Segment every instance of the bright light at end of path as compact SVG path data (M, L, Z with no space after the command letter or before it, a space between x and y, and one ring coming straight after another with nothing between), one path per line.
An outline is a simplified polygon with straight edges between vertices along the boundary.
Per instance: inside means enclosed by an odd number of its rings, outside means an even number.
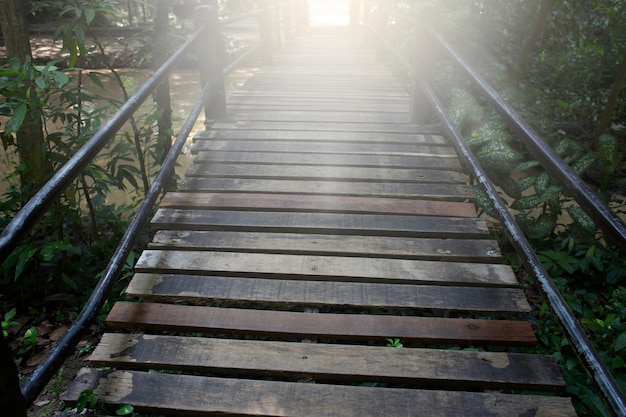
M309 8L309 26L349 26L349 6L350 0L308 0Z

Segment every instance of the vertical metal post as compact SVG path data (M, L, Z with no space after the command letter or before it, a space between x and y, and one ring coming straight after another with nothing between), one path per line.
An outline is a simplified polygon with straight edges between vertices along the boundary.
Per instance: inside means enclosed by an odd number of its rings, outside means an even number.
M201 81L203 86L210 84L212 87L212 92L209 96L205 105L205 126L209 127L214 121L225 120L229 117L226 105L223 70L224 69L223 58L224 53L221 33L219 25L218 8L215 4L199 6L195 9L195 23L198 28L204 27L206 39L206 42L199 42L198 58L201 75Z
M26 417L26 403L20 389L18 371L14 361L12 352L5 338L3 333L0 328L0 410L2 410L2 415L6 417Z
M169 133L172 127L171 115L172 117L169 80L167 77L155 90L154 96L154 100L160 113L159 120L157 121L159 138L157 143L162 144L160 159L162 163L172 146L172 139ZM168 0L157 0L154 21L154 33L153 37L154 53L154 66L155 70L162 66L166 62L169 57L168 45L169 23L168 19L170 7Z
M262 45L261 47L263 63L266 65L271 65L274 47L273 14L272 5L269 0L266 0L262 2L263 11L259 17L260 36ZM278 35L280 38L280 27L278 27Z
M426 124L430 123L432 114L432 107L430 102L422 87L423 82L430 83L434 75L434 58L432 45L428 41L429 37L424 33L414 39L413 56L413 84L411 93L410 114L410 119L413 124Z
M272 42L270 50L273 52L281 49L282 38L281 35L281 27L282 25L280 11L280 6L281 0L264 0L267 6L268 12L267 17L268 31L271 35Z

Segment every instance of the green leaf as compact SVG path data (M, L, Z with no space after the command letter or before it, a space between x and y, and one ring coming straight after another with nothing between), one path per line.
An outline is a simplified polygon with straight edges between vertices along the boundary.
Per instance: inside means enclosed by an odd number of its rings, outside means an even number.
M51 74L56 83L59 88L63 87L69 83L69 77L62 71L56 70L51 73Z
M545 237L551 233L556 226L557 222L556 216L553 216L548 213L543 213L545 214L540 215L538 219L529 226L528 231L529 237L533 238L538 239Z
M626 331L625 333L621 333L616 339L614 348L615 352L618 352L625 349L626 347Z
M577 175L582 176L587 170L587 169L593 165L597 158L595 154L589 151L580 158L572 165L572 169L574 170Z
M608 172L614 172L619 164L619 143L617 139L613 136L608 134L604 134L599 137L598 142L598 149L599 157L600 161L604 168Z
M578 206L571 206L567 208L567 211L573 220L576 225L583 229L586 233L593 234L596 230L596 226L594 222L588 214Z
M31 346L35 344L36 343L37 335L37 329L34 327L30 327L25 333L23 340L25 344Z
M104 89L104 86L102 82L99 77L99 74L95 72L88 72L88 74L87 74L89 78L94 84L103 89Z
M10 129L11 132L17 132L21 127L24 121L25 117L27 113L28 107L24 102L15 109L11 118Z
M539 196L535 195L525 196L514 201L511 207L518 210L523 209L533 209L539 206L541 203Z
M134 408L132 405L128 405L128 404L122 406L116 410L116 415L121 416L129 415L133 413L134 412Z
M88 25L92 22L95 17L96 13L96 10L94 9L88 8L84 10L85 17L87 25Z
M541 166L540 162L535 160L531 160L529 161L525 161L517 165L515 169L513 170L516 172L520 172L524 171L528 169L536 168Z
M98 399L96 395L90 390L84 390L79 396L77 400L76 407L77 411L80 413L86 408L93 408L96 406Z
M497 214L492 207L487 196L479 186L473 186L473 190L475 198L474 202L477 207L482 210L488 215L494 218L497 218Z

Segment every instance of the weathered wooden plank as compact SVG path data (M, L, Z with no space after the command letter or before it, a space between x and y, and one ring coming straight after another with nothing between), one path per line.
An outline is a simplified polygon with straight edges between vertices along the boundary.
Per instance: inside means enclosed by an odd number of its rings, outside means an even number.
M497 264L461 263L399 259L276 254L170 250L158 250L151 249L143 251L135 267L135 271L140 272L198 274L206 275L261 276L285 279L340 280L345 281L420 284L432 284L474 286L518 286L517 280L510 266Z
M240 232L171 230L158 230L149 245L153 249L183 249L277 253L354 256L379 257L449 261L465 261L494 263L502 263L503 259L496 241L491 239L452 239L387 237L383 236L304 234L284 233Z
M440 134L440 129L435 126L425 125L386 123L349 123L345 121L335 122L325 121L320 123L285 121L253 121L239 120L228 122L216 122L211 125L211 129L218 130L245 129L259 131L267 130L278 131L286 130L297 131L316 131L341 132L392 133L421 134ZM199 135L205 135L208 131L201 131Z
M388 106L393 106L406 111L410 103L408 96L399 94L395 96L386 96L378 97L372 100L366 100L370 97L357 96L342 96L335 92L326 94L318 92L312 93L302 93L301 97L296 94L278 94L274 91L269 90L263 91L255 91L250 94L240 91L236 91L229 95L228 103L232 105L249 105L255 108L269 104L274 105L279 105L300 106L304 103L319 105L335 104L340 103L350 105L362 105L366 103L372 108L376 109L377 105Z
M394 144L420 144L450 146L446 139L439 135L410 133L368 132L347 132L307 130L261 130L257 129L247 130L243 128L223 129L217 129L221 124L214 124L212 130L200 132L193 137L194 141L212 140L215 139L222 140L243 139L247 140L302 141L349 143L363 143L378 142Z
M152 414L268 416L331 417L366 417L395 416L418 417L483 417L488 416L499 417L532 416L575 417L576 413L569 398L455 391L425 390L413 390L394 388L353 387L349 386L235 379L129 371L107 371L84 369L63 400L74 405L82 391L89 389L106 405L116 408L125 404L134 404L137 412Z
M262 232L278 232L328 234L350 234L407 237L442 238L485 238L489 232L486 222L482 219L467 217L436 217L366 214L325 213L311 212L228 211L218 210L194 210L161 208L152 219L153 228L162 228L192 230L212 230Z
M223 162L238 163L271 164L311 165L330 166L347 166L378 167L383 166L400 168L454 170L461 170L460 162L453 158L441 158L407 155L376 155L360 154L346 155L289 153L285 152L277 153L251 152L207 151L198 153L196 162Z
M257 305L272 306L282 309L292 306L325 307L350 307L362 309L381 308L403 308L450 311L493 312L508 312L512 313L529 312L530 308L521 289L503 288L422 286L330 281L305 281L206 276L136 273L126 290L126 295L156 302L182 302L198 304L227 301L247 305Z
M177 192L168 192L162 200L160 206L164 208L215 209L264 211L273 211L277 212L286 211L296 212L301 211L335 213L406 215L443 216L452 217L476 217L476 209L473 203L424 200L391 199L368 197L327 196L319 195L297 195L233 193Z
M431 199L453 201L466 201L474 198L474 193L471 186L463 184L446 184L438 183L430 184L412 183L351 181L347 182L335 181L330 181L266 179L244 179L188 177L180 186L180 190L190 190L208 192L241 192L274 193L311 194L382 197Z
M239 111L231 113L231 118L238 120L271 121L291 121L314 122L337 122L360 123L409 123L409 114L393 113L361 112L335 112L313 111L302 111L293 110L289 111Z
M324 102L317 102L309 100L297 103L298 111L327 111L350 112L365 112L388 113L407 113L409 102L399 104L383 103L370 103L364 102L360 103L354 102L339 102L331 100ZM231 101L227 104L228 111L233 113L242 112L260 111L264 112L269 111L293 111L296 102L287 100L261 100L255 103L235 104Z
M197 141L194 145L194 152L216 150L246 152L278 152L327 154L325 153L342 154L370 154L420 156L446 158L457 158L456 151L451 147L421 145L415 144L390 144L382 142L358 143L320 142L256 140L209 140L205 141Z
M486 320L403 316L347 314L314 314L294 312L191 306L169 304L116 302L105 320L110 329L136 329L147 331L197 332L211 334L239 334L289 337L293 338L368 341L384 341L388 338L398 338L408 343L426 343L483 346L531 346L537 342L529 322L522 321Z
M399 383L462 389L508 389L553 391L564 388L565 384L556 364L551 356L493 352L477 352L423 349L399 349L369 346L294 343L143 335L114 334L106 333L89 360L93 365L106 367L115 366L128 369L144 370L155 369L181 370L187 372L254 377L293 378L310 378L316 381L337 381Z
M350 181L410 182L429 183L449 183L466 184L468 177L457 171L421 170L361 167L345 167L298 165L273 165L235 164L202 164L198 163L192 165L186 172L186 177L248 178L294 180L305 180L314 179Z

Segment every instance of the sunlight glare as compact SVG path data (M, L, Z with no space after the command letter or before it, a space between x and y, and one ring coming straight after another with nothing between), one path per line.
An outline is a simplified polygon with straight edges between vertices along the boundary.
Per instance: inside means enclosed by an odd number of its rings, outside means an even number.
M309 0L309 26L349 26L349 0Z

